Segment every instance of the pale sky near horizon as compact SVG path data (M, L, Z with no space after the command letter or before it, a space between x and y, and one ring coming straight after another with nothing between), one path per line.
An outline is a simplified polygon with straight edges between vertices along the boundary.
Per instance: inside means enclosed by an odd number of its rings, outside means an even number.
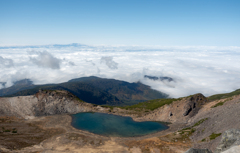
M201 0L197 1L193 0L153 0L149 1L145 0L56 0L0 0L0 46L23 45L67 44L74 43L78 43L92 45L98 45L102 44L109 45L149 45L172 46L240 46L240 0Z

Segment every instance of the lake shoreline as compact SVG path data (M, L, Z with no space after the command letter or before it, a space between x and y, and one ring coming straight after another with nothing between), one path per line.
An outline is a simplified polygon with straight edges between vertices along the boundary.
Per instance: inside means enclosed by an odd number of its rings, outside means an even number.
M146 135L157 133L164 130L168 129L169 127L168 125L158 121L144 121L138 122L134 121L131 117L112 114L93 112L85 112L83 113L71 114L72 120L71 125L75 128L81 130L87 131L92 133L109 137L140 137Z
M149 138L154 137L158 137L169 134L176 131L181 129L185 127L186 127L187 124L179 123L172 123L168 125L168 129L164 130L154 133L141 136L129 137L115 137L105 136L97 134L82 130L76 128L72 126L72 119L71 115L73 114L67 114L63 115L54 115L50 117L54 117L50 120L54 120L55 117L60 118L62 118L64 122L61 122L60 126L63 127L67 128L69 132L72 131L86 135L91 135L99 137L110 138L114 138L114 140L122 141L125 140L140 140ZM130 117L135 121L137 122L141 122L142 121L134 120L131 116L123 115L123 117ZM110 114L115 115L117 114L107 113L105 114ZM121 115L116 115L119 116ZM102 113L104 113L103 111ZM157 120L156 122L158 122Z

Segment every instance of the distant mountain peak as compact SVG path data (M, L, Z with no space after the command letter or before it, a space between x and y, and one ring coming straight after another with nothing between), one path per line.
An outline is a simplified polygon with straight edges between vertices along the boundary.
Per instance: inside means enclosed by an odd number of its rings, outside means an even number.
M174 81L174 79L170 77L165 76L159 77L154 76L144 75L144 78L148 78L148 79L156 81L156 80L163 81L168 81L169 82Z
M6 82L0 82L0 85L4 88L5 88Z
M33 82L29 79L23 79L21 80L16 81L15 80L14 85L33 85Z

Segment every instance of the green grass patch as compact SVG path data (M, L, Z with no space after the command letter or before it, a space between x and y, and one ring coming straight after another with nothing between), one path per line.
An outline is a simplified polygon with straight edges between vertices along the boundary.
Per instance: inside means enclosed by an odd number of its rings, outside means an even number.
M200 140L203 142L206 141L205 137L204 139Z
M203 119L202 119L193 125L193 127L197 126L201 124L205 121L209 119L207 118Z
M189 130L193 127L188 127L181 130L185 131L183 130Z
M189 127L188 128L184 128L184 129L178 131L180 136L181 137L175 138L178 140L183 140L181 141L185 140L184 141L189 139L189 137L197 130L195 128Z
M213 133L209 136L210 140L213 140L222 134L220 133L216 133L218 134Z
M235 95L239 95L240 93L240 89L238 89L234 91L229 93L221 94L220 94L213 95L207 98L211 101L212 101L226 98L231 97Z
M7 129L7 130L2 131L4 132L11 132L11 130Z
M178 133L181 135L186 134L190 135L189 136L195 132L196 130L197 129L191 127L189 128L185 128L181 130L177 131L181 133Z
M199 125L205 121L209 119L207 118L203 119L200 120L192 126L184 128L183 129L178 131L180 135L184 138L186 138L192 135L196 130L197 129L193 128Z
M110 110L113 110L114 106L102 105L101 106L101 107L108 108L110 108Z
M221 106L226 102L220 102L211 107L212 108L219 107L217 106Z
M76 100L82 103L86 101L81 100L80 98L76 97Z
M196 130L195 128L192 128L188 134L188 135L192 135Z
M139 103L134 105L121 107L120 108L128 110L134 110L139 111L146 110L144 111L148 110L152 111L156 109L165 105L170 104L175 101L179 100L182 98L176 99L173 98L169 99L159 99L151 100L144 102Z
M222 106L224 103L233 99L233 97L229 97L231 98L228 98L225 100L216 104L210 108L216 108L214 107Z

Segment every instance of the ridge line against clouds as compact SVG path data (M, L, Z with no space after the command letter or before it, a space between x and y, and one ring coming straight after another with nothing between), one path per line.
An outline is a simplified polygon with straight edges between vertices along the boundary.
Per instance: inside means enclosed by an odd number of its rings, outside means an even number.
M28 47L24 48L20 47L10 48L0 48L0 82L6 82L7 87L12 85L15 81L27 78L31 79L35 84L58 83L64 82L74 78L89 76L95 76L107 78L112 78L132 82L140 81L145 84L150 86L154 89L167 93L172 97L181 97L200 92L207 96L214 94L228 92L240 88L240 47L193 47L157 48L157 49L138 46L124 46L118 47L100 46L75 45L57 45L49 47L43 46L36 48ZM175 81L169 82L165 80L161 81L155 81L145 78L145 75L160 77L172 77Z

